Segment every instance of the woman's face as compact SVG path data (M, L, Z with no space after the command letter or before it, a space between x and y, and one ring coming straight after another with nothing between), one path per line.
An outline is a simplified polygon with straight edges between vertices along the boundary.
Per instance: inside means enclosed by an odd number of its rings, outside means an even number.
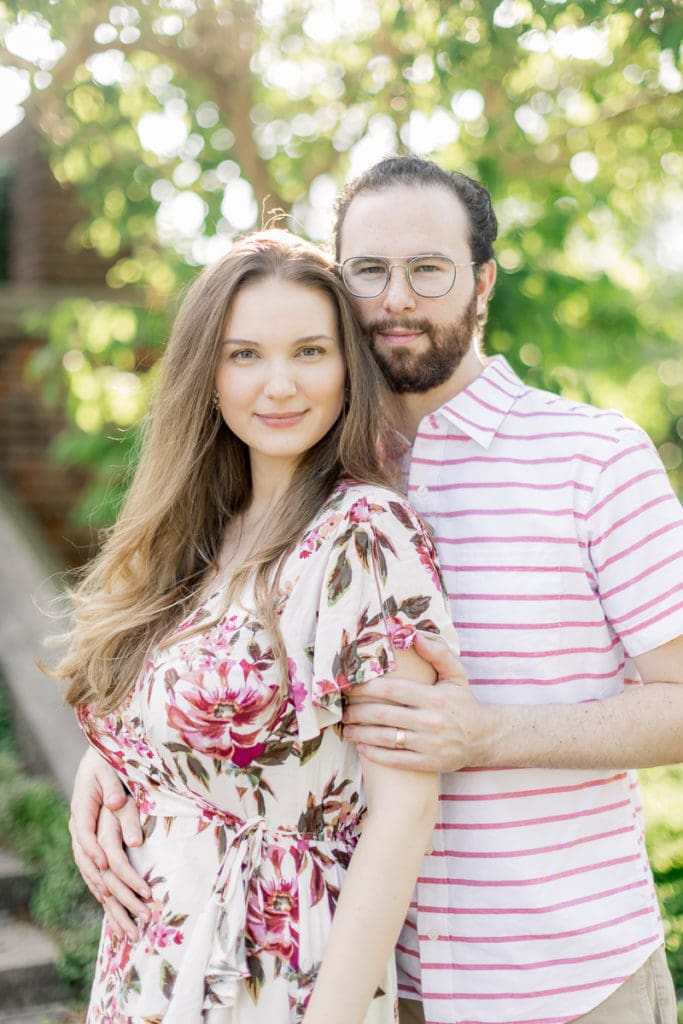
M293 470L300 456L318 442L332 427L341 413L344 400L345 368L333 300L325 293L315 288L275 278L266 278L243 286L236 295L226 320L215 380L221 412L227 425L249 447L252 471L280 472Z

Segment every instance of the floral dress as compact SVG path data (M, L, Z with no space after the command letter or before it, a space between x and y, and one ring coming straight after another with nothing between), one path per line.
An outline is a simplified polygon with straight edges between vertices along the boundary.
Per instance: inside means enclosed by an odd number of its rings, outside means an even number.
M365 807L360 763L355 747L342 739L342 691L393 669L395 650L409 647L417 629L442 634L455 646L455 638L431 541L409 505L388 490L346 483L336 490L287 559L280 578L279 620L289 665L288 687L281 686L281 666L273 657L269 637L244 600L222 614L220 585L149 658L131 694L116 712L98 718L88 706L78 712L85 735L122 777L135 799L142 817L144 843L128 855L151 888L151 921L141 927L139 940L117 939L105 920L87 1021L108 1024L296 1024L301 1020L323 955L338 894L360 832ZM392 962L366 1016L367 1024L394 1024L396 987Z

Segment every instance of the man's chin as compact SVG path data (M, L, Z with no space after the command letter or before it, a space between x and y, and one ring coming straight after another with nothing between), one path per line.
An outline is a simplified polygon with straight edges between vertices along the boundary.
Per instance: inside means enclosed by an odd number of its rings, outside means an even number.
M375 348L374 355L377 363L390 389L397 394L416 394L428 392L440 386L449 379L460 364L465 353L458 354L451 352L447 358L439 358L411 355L404 350L400 352L396 350L389 355Z

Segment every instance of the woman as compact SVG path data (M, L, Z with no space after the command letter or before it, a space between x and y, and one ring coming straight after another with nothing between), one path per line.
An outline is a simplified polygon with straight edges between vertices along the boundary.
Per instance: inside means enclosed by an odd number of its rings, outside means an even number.
M377 452L388 446L381 381L332 266L318 251L282 231L250 236L194 281L170 338L136 473L120 518L75 594L76 616L69 649L55 673L70 680L67 695L90 742L124 778L143 816L145 841L130 857L152 890L151 915L136 939L118 937L105 921L88 1021L232 1024L378 1024L395 1020L395 995L392 952L436 814L437 779L361 762L340 731L342 695L355 684L391 672L430 683L434 672L410 649L417 629L454 637L430 541L408 505L389 488Z

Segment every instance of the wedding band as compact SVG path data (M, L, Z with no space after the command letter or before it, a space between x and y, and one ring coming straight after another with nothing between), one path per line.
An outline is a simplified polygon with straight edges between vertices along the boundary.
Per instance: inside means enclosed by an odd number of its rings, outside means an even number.
M406 733L404 729L398 728L396 729L395 744L395 749L405 749L406 743Z

